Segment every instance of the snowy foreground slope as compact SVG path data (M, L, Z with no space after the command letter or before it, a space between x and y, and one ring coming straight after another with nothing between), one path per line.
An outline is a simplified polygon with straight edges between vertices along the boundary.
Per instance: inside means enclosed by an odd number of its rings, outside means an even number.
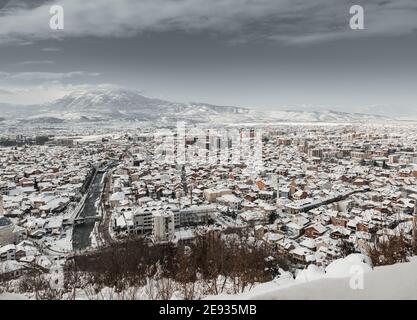
M369 257L359 254L354 254L342 259L335 260L325 269L311 265L298 273L295 279L290 273L282 273L280 277L273 281L257 285L251 290L243 294L233 295L224 294L206 297L205 299L221 300L225 299L236 300L325 300L334 299L338 300L353 299L417 299L417 257L410 258L410 262L386 266L372 268ZM4 293L0 295L0 300L30 299L29 295ZM100 299L123 299L114 295L105 293ZM89 299L88 295L82 294L75 299ZM142 296L138 296L137 299L147 299Z
M297 275L296 279L291 278L284 275L278 279L270 282L258 285L250 291L246 293L238 295L225 295L211 296L206 299L279 300L311 300L315 299L324 300L334 299L338 300L353 299L417 299L417 257L410 258L410 262L386 266L372 268L367 257L362 255L355 254L342 259L337 260L328 266L325 271L312 265ZM352 274L358 275L357 270L360 270L361 267L363 271L363 288L352 289L350 283L359 283L352 280Z
M0 294L0 300L28 300L26 299L28 298L23 295L16 294L4 293L5 294Z

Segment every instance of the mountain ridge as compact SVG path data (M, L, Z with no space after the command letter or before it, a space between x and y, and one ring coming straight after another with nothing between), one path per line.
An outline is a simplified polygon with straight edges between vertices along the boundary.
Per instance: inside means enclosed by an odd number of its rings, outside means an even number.
M232 106L220 106L206 103L194 102L186 103L172 102L160 99L147 97L136 91L120 88L114 89L95 88L83 90L76 90L58 99L36 106L19 107L19 113L9 112L3 113L9 118L16 118L26 122L79 122L125 120L144 121L158 121L167 122L174 121L230 123L243 122L351 122L366 121L389 120L390 118L384 116L358 113L350 113L330 110L314 111L298 111L294 110L276 111L258 111L247 108ZM0 103L0 111L6 107Z

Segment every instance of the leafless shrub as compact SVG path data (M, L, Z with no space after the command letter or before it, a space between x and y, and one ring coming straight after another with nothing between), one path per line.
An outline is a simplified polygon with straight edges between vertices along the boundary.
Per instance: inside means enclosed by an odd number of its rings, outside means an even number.
M170 278L162 278L157 280L156 284L157 296L156 296L158 300L169 300L172 298L173 294L175 291L175 286L173 280Z
M148 299L171 299L176 291L184 299L197 299L204 295L221 293L230 290L235 293L243 292L251 288L254 284L271 280L274 276L273 271L273 264L280 264L280 268L286 268L287 260L271 248L252 241L248 241L248 235L241 231L235 231L224 237L212 233L197 236L193 241L188 243L151 245L139 238L120 243L114 243L95 252L87 255L77 256L67 264L64 270L64 283L63 290L67 299L76 299L78 294L84 294L89 299L137 299L138 287L143 287L144 293ZM34 292L37 299L52 299L62 297L62 291L52 290L46 278L39 273L21 278L19 289L23 292ZM265 258L273 256L273 261Z
M374 266L391 265L400 262L406 262L408 257L412 251L412 247L410 243L403 233L400 233L399 235L376 237L375 242L367 247L367 253L371 259Z
M18 288L19 292L24 293L33 293L36 300L60 300L63 296L63 290L59 289L52 288L50 281L47 277L47 275L37 271L33 271L28 273L21 278L18 284Z

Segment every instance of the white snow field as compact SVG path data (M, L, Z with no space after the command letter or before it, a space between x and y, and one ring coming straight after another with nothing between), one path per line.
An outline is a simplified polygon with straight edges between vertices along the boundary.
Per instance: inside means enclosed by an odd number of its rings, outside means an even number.
M28 300L28 298L23 295L18 294L2 293L4 294L0 294L0 300Z
M325 270L312 265L298 274L295 280L286 273L276 280L270 282L258 285L246 293L235 295L225 295L211 296L206 299L269 300L345 300L349 299L366 300L389 299L387 300L413 299L417 299L417 257L410 258L410 262L372 268L368 257L358 254L354 254L343 259L339 259L330 264ZM363 286L356 285L356 289L351 289L351 282L359 284L352 279L352 275L358 275L357 270L363 270Z

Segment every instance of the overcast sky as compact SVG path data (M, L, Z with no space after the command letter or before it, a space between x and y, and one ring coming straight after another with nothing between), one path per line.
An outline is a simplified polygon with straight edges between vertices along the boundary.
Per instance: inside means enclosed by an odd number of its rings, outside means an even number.
M94 86L120 86L140 90L144 95L182 102L196 101L224 105L234 105L259 109L327 109L376 113L407 114L417 113L417 49L417 0L411 0L223 0L99 0L95 1L75 0L52 1L36 0L0 0L0 102L17 103L39 103L59 97L76 89ZM54 31L49 28L49 8L54 3L63 5L65 17L65 30ZM349 7L354 4L364 5L365 13L365 30L350 30L349 25Z

